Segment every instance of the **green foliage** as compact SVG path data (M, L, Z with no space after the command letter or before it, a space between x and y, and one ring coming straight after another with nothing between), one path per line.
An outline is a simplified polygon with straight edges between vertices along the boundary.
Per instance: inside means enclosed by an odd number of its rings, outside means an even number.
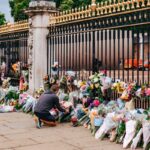
M72 0L63 0L61 4L60 5L60 9L63 10L68 10L72 8L74 4L74 1Z
M27 19L29 17L24 13L24 9L28 8L30 0L9 0L9 4L11 9L11 14L14 19L14 21L19 21Z
M61 1L57 0L56 1L58 9L59 7L61 11L73 9L71 8L78 8L84 6L82 7L89 5L90 5L92 0L59 0ZM96 0L97 3L99 3L103 1L107 1L105 0Z
M0 25L2 25L6 23L5 15L4 14L0 12Z

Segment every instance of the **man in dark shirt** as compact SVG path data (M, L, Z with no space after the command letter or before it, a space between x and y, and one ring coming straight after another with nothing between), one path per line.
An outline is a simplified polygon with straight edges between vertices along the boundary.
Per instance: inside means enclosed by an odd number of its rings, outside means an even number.
M56 95L57 91L58 93L59 87L57 85L53 85L51 88L51 91L48 91L43 94L39 99L37 104L36 105L34 110L34 114L38 117L38 121L36 122L37 124L37 128L41 128L41 120L49 123L50 124L56 125L55 124L55 117L52 115L51 115L49 111L53 108L57 108L59 111L67 113L67 111L62 108L59 103L59 99Z

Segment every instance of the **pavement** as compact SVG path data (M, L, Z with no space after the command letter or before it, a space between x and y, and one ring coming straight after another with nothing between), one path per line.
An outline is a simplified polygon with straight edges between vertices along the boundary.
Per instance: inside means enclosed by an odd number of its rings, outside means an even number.
M59 124L55 127L42 127L41 129L37 129L35 128L35 124L31 115L22 113L1 113L0 116L0 150L123 150L122 145L119 145L115 143L112 143L107 140L103 141L93 139L95 138L91 135L90 131L82 127L71 127L71 124L67 123L68 124Z

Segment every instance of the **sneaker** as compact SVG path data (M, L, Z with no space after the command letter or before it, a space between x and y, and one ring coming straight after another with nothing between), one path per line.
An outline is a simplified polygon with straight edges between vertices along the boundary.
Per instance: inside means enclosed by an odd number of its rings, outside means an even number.
M36 126L39 130L42 126L41 125L41 121L38 117L38 120L36 124Z

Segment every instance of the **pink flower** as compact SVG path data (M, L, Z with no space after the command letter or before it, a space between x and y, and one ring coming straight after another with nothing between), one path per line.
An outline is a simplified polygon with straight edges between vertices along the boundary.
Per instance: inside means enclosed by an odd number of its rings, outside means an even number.
M149 88L145 90L145 92L146 96L150 96L150 88Z

